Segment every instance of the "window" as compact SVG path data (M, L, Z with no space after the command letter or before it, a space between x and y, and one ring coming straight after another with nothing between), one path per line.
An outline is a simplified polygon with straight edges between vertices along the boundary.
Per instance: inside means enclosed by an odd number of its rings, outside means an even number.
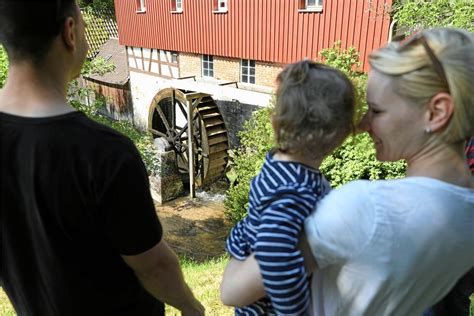
M145 0L136 0L136 12L144 12L146 11Z
M175 12L182 12L183 10L183 0L172 0L172 11Z
M202 76L205 77L213 77L213 56L209 55L202 55Z
M255 61L253 60L242 60L241 63L241 82L255 84Z
M305 9L311 10L312 9L318 9L322 8L322 1L324 0L305 0Z
M227 0L213 0L213 12L217 13L221 13L226 12L228 11L227 4Z
M176 52L171 52L171 62L174 63L178 63L178 53Z

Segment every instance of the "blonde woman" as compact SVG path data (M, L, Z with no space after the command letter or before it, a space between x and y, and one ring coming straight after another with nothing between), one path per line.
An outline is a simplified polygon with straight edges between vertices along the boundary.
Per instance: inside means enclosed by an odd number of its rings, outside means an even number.
M422 315L424 311L443 298L461 277L474 266L474 180L467 165L463 146L465 139L474 134L474 35L466 31L446 28L424 31L401 43L393 43L371 54L370 59L372 70L369 75L367 95L369 108L361 126L373 139L378 159L382 161L407 160L407 175L403 179L380 181L354 181L332 191L318 205L317 210L307 218L305 226L306 239L301 245L307 252L306 263L314 271L312 281L312 312L316 315ZM263 294L258 266L251 257L243 263L231 261L225 273L221 293L228 303L239 305L258 298Z

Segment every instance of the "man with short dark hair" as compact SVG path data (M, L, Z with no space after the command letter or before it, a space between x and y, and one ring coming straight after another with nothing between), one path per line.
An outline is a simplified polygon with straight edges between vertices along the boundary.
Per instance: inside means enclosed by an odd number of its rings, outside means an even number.
M66 103L66 93L68 82L79 74L88 49L84 34L84 21L74 0L0 0L0 42L6 49L10 62L9 74L5 87L0 93L0 283L19 315L164 315L164 302L181 310L184 315L204 315L204 308L195 298L184 281L177 257L162 239L162 228L156 214L149 190L147 174L138 152L130 140L117 132L92 121Z

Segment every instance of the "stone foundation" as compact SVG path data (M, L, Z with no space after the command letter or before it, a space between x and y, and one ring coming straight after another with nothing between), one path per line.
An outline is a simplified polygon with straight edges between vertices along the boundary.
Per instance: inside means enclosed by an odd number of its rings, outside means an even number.
M160 170L158 175L150 178L150 189L152 197L157 203L161 205L165 202L176 198L182 195L183 191L183 185L180 174L176 165L176 155L174 151L166 151L168 152L157 153L160 164Z

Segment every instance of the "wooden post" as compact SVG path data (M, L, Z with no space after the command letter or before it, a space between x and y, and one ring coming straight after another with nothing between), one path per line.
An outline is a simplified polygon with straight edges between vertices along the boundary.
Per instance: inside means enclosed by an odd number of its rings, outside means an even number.
M187 98L188 108L187 118L188 124L188 151L189 173L189 178L190 184L189 182L190 197L195 199L195 192L194 169L194 160L193 131L193 103L191 98Z

